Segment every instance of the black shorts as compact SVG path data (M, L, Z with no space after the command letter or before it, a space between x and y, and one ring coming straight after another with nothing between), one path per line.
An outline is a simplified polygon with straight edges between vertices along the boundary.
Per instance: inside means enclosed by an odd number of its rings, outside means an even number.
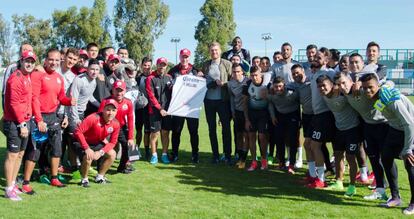
M333 143L333 147L334 151L346 151L347 154L355 155L358 150L359 152L359 145L363 140L362 134L362 130L360 126L358 126L353 128L345 130L336 130L335 139Z
M319 142L332 142L335 136L335 132L336 128L335 125L335 120L333 114L329 111L322 113L313 115L311 123L311 136L312 140Z
M45 142L41 143L41 146L37 145L38 144L34 142L32 143L36 144L35 148L39 148L42 150L49 150L50 148L50 153L51 157L61 157L62 153L62 131L60 121L56 113L52 113L44 114L42 112L42 117L44 122L47 124L47 128L48 138Z
M150 133L150 128L149 115L148 108L147 106L141 109L135 109L135 125L137 129L137 131L142 131L142 127L144 127L144 132L148 133L149 131Z
M405 138L404 131L402 131L389 127L385 140L382 151L382 157L400 158L400 155L404 146L404 142Z
M314 114L302 114L301 124L303 128L303 134L305 138L311 138L312 134L311 129L311 123L313 115Z
M4 120L3 123L4 133L6 137L7 148L9 152L16 153L20 152L25 150L27 146L29 138L24 138L20 137L20 128L16 126L19 125L15 122L9 121ZM29 121L25 123L27 123L27 127L30 134L30 123Z
M171 116L167 116L163 117L160 115L159 111L156 111L152 113L154 114L150 114L149 118L150 126L150 132L154 133L159 131L162 130L166 130L171 131L172 129L172 120Z
M386 138L389 127L388 124L384 123L378 124L373 124L363 123L364 144L366 152L368 156L379 155L380 155L382 149Z
M268 127L268 122L269 118L268 111L266 110L255 110L249 109L249 113L248 114L251 125L249 132L257 132L263 134L267 133Z
M83 156L85 155L85 150L84 150L79 142L75 141L74 143L73 141L73 145L75 149L76 153L81 161L83 160ZM89 148L93 150L94 151L98 151L102 149L105 145L102 143L95 145L89 145Z
M245 119L244 112L242 111L235 110L235 118L233 118L234 124L234 130L238 133L245 132Z

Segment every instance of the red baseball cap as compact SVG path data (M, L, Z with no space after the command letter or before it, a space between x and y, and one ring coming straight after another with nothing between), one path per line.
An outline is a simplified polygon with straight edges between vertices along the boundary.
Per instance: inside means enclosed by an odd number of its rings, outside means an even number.
M180 51L180 56L185 56L189 57L191 55L191 51L185 48Z
M158 58L156 64L158 65L162 63L164 63L168 65L168 62L166 58L162 57L160 58Z
M109 62L110 62L116 59L117 59L119 63L121 59L120 58L117 54L111 54L110 56L109 54L108 61Z
M118 80L116 81L115 81L113 85L113 89L116 89L121 88L122 90L126 90L126 83L124 81Z
M110 99L103 100L106 101L104 103L104 107L109 106L107 105L112 105L116 108L118 108L118 104L117 101L113 100L115 99L110 98Z
M28 58L31 58L35 60L36 62L37 58L34 52L32 51L24 51L21 56L21 59L24 60Z
M79 51L79 56L82 56L83 55L87 57L88 59L89 57L89 56L87 52L85 50L81 49Z

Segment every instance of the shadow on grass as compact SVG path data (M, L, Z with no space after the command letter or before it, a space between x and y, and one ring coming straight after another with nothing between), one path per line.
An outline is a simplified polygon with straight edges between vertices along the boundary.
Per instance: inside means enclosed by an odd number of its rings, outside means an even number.
M179 178L179 183L193 186L195 191L205 191L233 195L271 198L298 201L307 201L305 200L324 202L337 205L347 205L372 206L362 200L354 199L351 201L343 198L343 192L320 190L306 188L303 180L305 176L305 171L299 171L294 175L289 175L285 172L276 170L274 166L265 171L257 170L253 172L238 169L234 166L229 166L222 163L218 164L214 164L210 163L211 153L200 153L200 164L191 164L191 152L180 151L180 161L169 165L157 166L157 168L164 170L177 170L181 173L176 177Z

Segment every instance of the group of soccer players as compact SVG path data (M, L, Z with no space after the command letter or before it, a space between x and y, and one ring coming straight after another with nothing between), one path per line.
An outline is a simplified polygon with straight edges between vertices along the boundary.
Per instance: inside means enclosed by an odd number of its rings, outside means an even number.
M67 48L62 50L49 49L44 60L39 60L30 44L24 43L20 49L20 60L6 69L3 87L3 131L6 135L8 151L4 166L6 182L5 197L15 201L21 200L20 193L35 194L30 182L36 162L41 174L47 174L51 177L42 177L43 181L57 187L65 187L59 172L68 172L84 187L90 187L88 173L95 172L95 183L109 183L105 175L113 163L120 149L122 155L116 171L126 174L131 173L134 169L130 162L129 151L143 141L146 159L152 164L158 164L157 144L160 135L162 148L161 163L178 162L181 131L186 120L190 136L193 163L199 163L199 119L172 116L167 113L176 78L186 74L205 78L207 87L204 105L212 153L212 163L218 163L222 161L248 171L264 170L278 161L278 168L294 175L295 170L302 167L302 145L306 152L308 187L335 190L344 190L345 159L349 167L349 183L344 196L351 197L356 194L357 182L374 189L372 194L363 197L367 200L384 199L384 207L401 206L398 184L398 173L394 158L403 158L409 178L411 191L414 191L414 116L414 106L386 77L386 67L378 63L380 48L376 42L370 42L367 47L366 60L358 53L341 55L337 50L309 45L306 50L308 62L300 63L292 59L292 46L288 43L282 44L280 52L274 52L273 65L268 57L250 57L249 51L243 48L241 37L235 37L230 51L222 53L220 43L212 42L209 48L210 58L198 70L190 62L191 52L187 49L180 50L180 63L167 71L168 63L166 58L158 58L153 69L151 57L144 57L138 67L129 57L127 48L121 48L116 52L113 47L100 48L93 42L84 49ZM223 156L220 156L216 131L218 125L222 126ZM16 181L23 160L24 167L21 189ZM414 214L414 196L405 210L405 214ZM235 153L232 159L231 119L233 123ZM334 163L332 168L327 143L332 143ZM328 185L325 177L330 174L335 174L335 179ZM246 168L247 155L250 150L252 160ZM372 174L368 170L367 156L372 166ZM172 153L168 153L171 132ZM387 185L392 193L389 199L386 193ZM303 127L303 143L300 137L300 127ZM91 167L95 162L98 170ZM260 157L256 152L258 144Z

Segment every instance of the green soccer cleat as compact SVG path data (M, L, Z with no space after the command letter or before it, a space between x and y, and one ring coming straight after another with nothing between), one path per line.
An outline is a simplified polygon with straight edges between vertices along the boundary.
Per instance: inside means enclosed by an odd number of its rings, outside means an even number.
M347 190L344 195L346 196L344 197L351 197L355 195L356 193L356 189L355 185L349 185L347 189Z
M339 191L343 191L344 189L343 182L339 180L336 181L328 186L326 189L326 190Z
M267 165L273 165L273 162L274 160L272 156L269 156L268 159L267 163L269 164Z

